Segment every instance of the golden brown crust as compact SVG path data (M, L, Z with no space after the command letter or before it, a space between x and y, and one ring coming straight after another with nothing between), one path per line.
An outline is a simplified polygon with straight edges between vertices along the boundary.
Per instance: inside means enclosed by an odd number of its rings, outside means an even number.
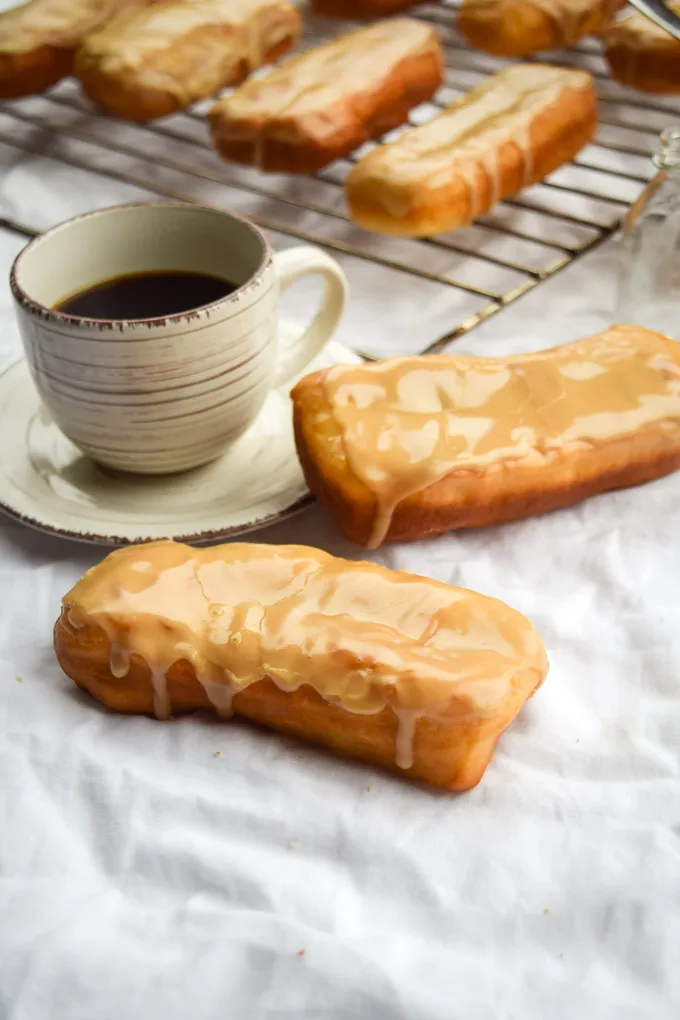
M0 53L0 99L16 98L41 92L70 74L72 70L74 51L70 49L61 49L45 45L26 53Z
M255 723L288 735L310 741L350 757L378 765L397 773L454 791L468 790L479 782L490 760L499 737L543 679L537 670L530 669L515 677L502 711L492 718L438 723L425 717L417 721L414 738L414 765L406 771L395 764L396 715L389 707L374 715L358 715L328 703L307 684L293 692L283 692L269 678L253 684L234 696L233 707L235 713ZM110 645L103 630L90 625L76 629L70 624L65 610L55 626L54 645L61 668L78 685L114 711L135 714L154 714L154 695L149 668L143 660L134 654L127 677L116 679L110 671ZM204 689L197 680L192 666L186 661L177 661L168 672L168 691L175 714L212 707Z
M209 114L214 143L223 158L273 172L312 173L405 121L410 108L430 97L443 80L443 65L441 49L434 31L420 22L402 19L358 30L284 63L264 78L246 83L234 95L219 101Z
M96 30L117 14L131 7L145 5L158 0L29 0L29 2L0 14L0 99L13 98L41 92L72 72L76 49L87 35Z
M457 14L457 28L473 47L497 56L524 57L540 51L571 45L587 35L602 32L610 23L624 0L532 0L464 0Z
M346 20L371 20L399 13L425 2L427 0L311 0L311 9L318 15Z
M552 68L541 65L515 65L491 76L428 125L412 129L396 141L364 156L353 169L346 182L346 195L351 218L361 227L379 233L403 236L427 236L455 229L488 212L496 201L515 194L523 187L540 180L572 157L594 137L597 125L596 97L592 78L584 72ZM528 96L545 95L545 102L518 116L510 107L506 114L507 128L505 139L500 136L495 121L488 146L481 145L479 154L470 151L471 135L465 113L478 107L482 119L491 89L521 97L517 82L524 71L532 78ZM458 129L457 111L464 111ZM481 120L482 133L488 122Z
M667 432L651 424L630 435L611 440L604 445L564 452L552 464L541 466L514 466L512 470L487 473L453 472L403 500L395 507L385 541L410 541L460 528L483 527L544 513L610 490L638 485L677 470L680 466L680 438L677 431ZM328 509L347 538L365 547L370 544L378 503L375 494L353 473L346 458L339 424L331 413L324 385L324 371L304 377L292 391L296 445L307 484L320 503ZM667 341L675 359L679 357L673 341Z
M176 0L117 18L100 33L90 36L77 54L74 70L89 97L109 113L131 121L142 122L171 114L213 94L223 87L240 84L254 69L278 59L296 43L301 31L301 19L297 8L285 0L263 0L259 3L234 0L200 0L191 4Z
M641 14L635 12L625 16L603 34L604 52L613 77L623 84L653 94L680 94L680 42ZM669 6L680 15L680 3L670 2Z

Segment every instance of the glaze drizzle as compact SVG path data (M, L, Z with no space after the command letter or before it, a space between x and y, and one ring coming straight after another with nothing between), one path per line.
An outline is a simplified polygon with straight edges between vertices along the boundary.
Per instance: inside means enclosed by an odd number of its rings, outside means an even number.
M111 674L122 682L135 655L149 665L157 717L166 719L172 712L167 679L169 668L179 660L187 660L217 712L230 715L232 699L250 685L268 677L286 692L308 684L329 703L356 714L374 714L390 708L396 716L395 758L400 768L411 768L417 720L453 713L458 718L490 717L501 707L517 674L532 668L542 678L547 667L542 642L526 619L502 603L475 593L369 563L345 561L307 547L236 544L198 550L168 541L119 549L86 574L64 598L64 611L72 627L101 627L110 644Z

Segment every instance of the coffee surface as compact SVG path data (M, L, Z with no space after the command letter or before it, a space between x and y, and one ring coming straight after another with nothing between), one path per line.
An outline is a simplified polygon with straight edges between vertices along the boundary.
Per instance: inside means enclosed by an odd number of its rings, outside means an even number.
M193 310L222 299L235 291L237 286L224 279L206 274L181 271L153 271L116 277L105 281L65 298L55 306L57 310L70 315L99 320L115 320L124 321L165 317Z

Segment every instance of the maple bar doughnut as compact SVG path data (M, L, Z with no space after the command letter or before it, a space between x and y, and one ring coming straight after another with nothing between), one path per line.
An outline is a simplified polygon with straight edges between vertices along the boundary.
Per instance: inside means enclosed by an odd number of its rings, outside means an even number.
M497 56L524 57L543 50L568 47L587 35L600 33L610 25L623 0L463 0L457 14L457 28L473 47Z
M119 549L88 572L65 597L53 639L58 660L67 675L108 707L121 712L155 714L161 718L192 709L211 708L225 716L233 712L268 727L452 790L466 790L480 781L499 737L544 678L548 666L540 637L522 615L495 599L375 564L346 561L308 547L234 544L198 550L169 541Z
M314 13L322 16L350 20L365 20L376 19L399 13L425 2L427 0L311 0L310 6Z
M680 42L641 13L633 12L623 15L603 36L604 51L612 76L621 83L649 93L662 94L680 94ZM675 14L680 15L680 2L671 0L668 4Z
M215 147L224 158L270 171L312 173L352 151L361 144L405 122L410 108L431 97L443 79L443 56L435 31L422 22L404 18L364 27L326 43L284 63L265 76L245 83L232 95L219 100L209 115Z
M338 367L304 377L292 391L297 448L309 487L333 515L348 539L373 548L385 540L412 540L458 528L487 526L551 510L608 490L636 485L680 468L680 345L662 335L634 326L615 326L595 336L541 352L505 358L439 355L392 359L381 363Z
M41 92L72 72L74 56L77 48L88 34L98 29L114 16L127 9L147 5L155 0L28 0L30 1L0 14L0 99L13 98Z
M240 83L255 69L276 59L293 46L300 35L301 21L297 8L286 0L173 0L120 16L87 39L76 57L75 70L86 93L108 112L128 120L142 122L184 109L197 100L214 95L220 88Z
M395 141L376 148L357 162L346 181L346 194L351 218L360 226L378 233L408 236L430 236L467 225L501 199L515 194L523 187L539 180L575 155L594 136L597 122L596 98L592 78L585 72L532 63L513 65L493 74L431 121L404 133Z

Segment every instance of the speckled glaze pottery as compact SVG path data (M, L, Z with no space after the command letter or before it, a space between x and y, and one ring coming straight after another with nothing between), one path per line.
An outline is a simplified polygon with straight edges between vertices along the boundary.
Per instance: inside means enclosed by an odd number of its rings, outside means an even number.
M135 473L162 474L194 468L214 460L253 424L271 391L290 382L322 351L334 332L346 302L347 284L341 268L319 248L297 247L275 254L260 229L232 213L191 205L160 203L117 206L77 217L36 238L16 257L10 281L29 369L41 399L57 426L80 451L106 467ZM93 320L55 311L55 306L73 294L115 277L152 270L185 270L225 277L237 290L210 305L169 317L129 321ZM278 342L277 309L279 293L305 274L321 274L325 284L321 306L309 327L287 344Z

